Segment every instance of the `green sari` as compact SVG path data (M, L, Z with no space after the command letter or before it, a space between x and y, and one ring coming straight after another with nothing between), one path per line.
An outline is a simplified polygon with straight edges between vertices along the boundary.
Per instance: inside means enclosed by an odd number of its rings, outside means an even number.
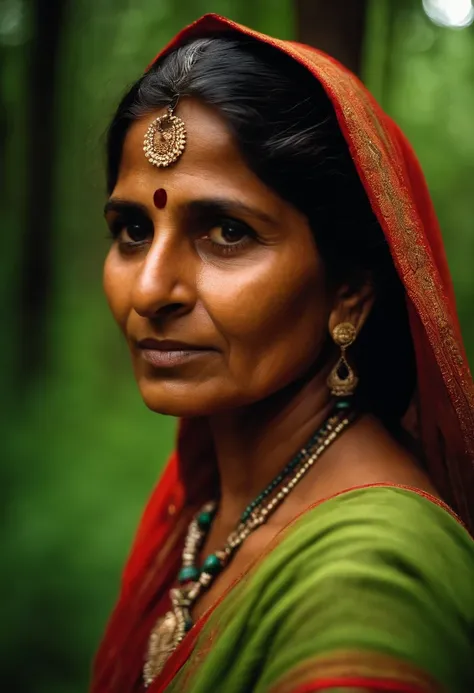
M392 487L367 487L338 495L308 510L280 534L264 556L248 571L212 611L195 640L191 654L165 690L169 693L209 693L214 690L229 693L289 693L350 687L374 690L413 691L448 691L452 693L474 692L474 542L459 522L441 505L413 491Z

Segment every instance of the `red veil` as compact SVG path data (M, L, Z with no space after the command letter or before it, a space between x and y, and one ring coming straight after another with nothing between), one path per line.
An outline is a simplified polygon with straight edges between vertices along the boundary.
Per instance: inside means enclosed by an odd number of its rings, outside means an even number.
M385 234L396 268L405 287L410 324L417 362L417 392L407 418L407 424L422 440L431 478L446 502L454 508L470 530L474 532L474 389L462 342L456 311L454 294L439 227L422 171L410 145L395 123L387 116L358 79L334 59L309 46L268 37L214 14L208 14L181 31L154 60L190 39L227 32L251 37L269 44L289 55L306 67L323 86L334 107L338 121L373 209ZM179 540L186 528L190 507L211 496L216 473L209 436L204 421L181 421L177 446L145 510L123 577L121 594L97 657L92 692L97 693L129 693L140 688L140 676L147 639L157 616L167 608L167 591L177 574L179 557Z

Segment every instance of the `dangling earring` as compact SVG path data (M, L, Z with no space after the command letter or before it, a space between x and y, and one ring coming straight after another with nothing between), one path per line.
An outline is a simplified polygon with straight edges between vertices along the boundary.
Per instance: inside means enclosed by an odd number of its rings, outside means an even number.
M333 341L341 348L341 356L329 375L327 379L327 384L332 394L338 397L346 397L353 394L358 384L358 378L348 362L345 355L346 350L355 340L357 335L355 327L351 323L345 322L337 325L332 332Z

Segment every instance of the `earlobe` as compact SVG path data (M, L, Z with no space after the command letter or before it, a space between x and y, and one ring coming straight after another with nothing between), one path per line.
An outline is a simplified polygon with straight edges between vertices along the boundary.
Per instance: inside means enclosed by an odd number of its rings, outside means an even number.
M347 286L341 287L336 296L335 306L329 316L328 327L330 334L333 334L335 327L342 323L350 323L355 329L357 334L359 333L367 319L372 309L375 299L374 286L368 281L356 290L352 289Z

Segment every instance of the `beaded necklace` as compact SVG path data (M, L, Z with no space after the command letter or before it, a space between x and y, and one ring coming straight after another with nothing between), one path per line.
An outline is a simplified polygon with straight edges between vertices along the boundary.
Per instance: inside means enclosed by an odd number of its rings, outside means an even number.
M191 615L192 606L203 592L209 588L219 574L229 562L236 551L250 534L264 524L326 449L356 417L348 401L342 400L336 404L330 416L304 447L247 507L242 514L235 530L229 535L223 548L207 556L200 569L197 564L199 553L210 530L217 508L217 502L213 501L205 504L189 525L182 556L182 566L178 576L179 588L170 589L172 610L158 620L150 635L147 657L143 672L144 683L147 688L162 670L167 659L194 624ZM264 502L272 495L271 501ZM291 476L290 480L284 483Z

